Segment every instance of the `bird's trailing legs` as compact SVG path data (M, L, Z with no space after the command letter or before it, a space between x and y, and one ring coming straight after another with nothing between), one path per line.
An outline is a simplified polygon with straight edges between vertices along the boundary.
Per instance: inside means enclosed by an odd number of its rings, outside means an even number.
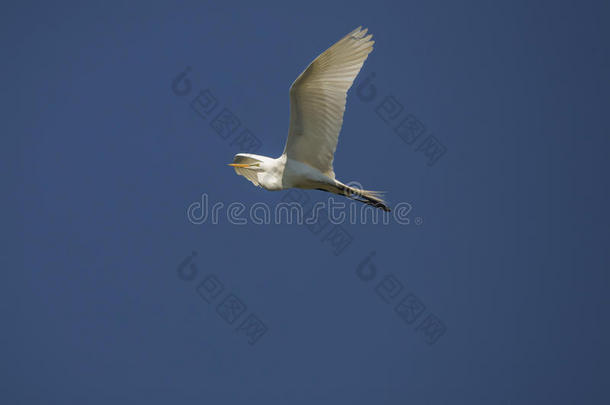
M325 191L345 196L346 197L383 210L387 212L392 211L381 197L382 193L377 191L365 190L352 187L335 180L335 185L328 188L318 188L318 190Z

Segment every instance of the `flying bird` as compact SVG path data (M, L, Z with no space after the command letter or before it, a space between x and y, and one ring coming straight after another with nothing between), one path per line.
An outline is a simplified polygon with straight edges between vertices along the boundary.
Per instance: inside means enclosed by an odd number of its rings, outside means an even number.
M347 92L352 85L373 47L372 35L366 35L367 30L360 27L345 36L317 57L298 77L290 87L290 118L289 131L284 151L280 157L274 158L246 153L238 153L230 165L234 167L237 174L243 176L255 185L271 191L293 188L315 189L338 194L390 212L390 209L381 197L382 193L348 186L336 179L333 167L333 159L343 121Z

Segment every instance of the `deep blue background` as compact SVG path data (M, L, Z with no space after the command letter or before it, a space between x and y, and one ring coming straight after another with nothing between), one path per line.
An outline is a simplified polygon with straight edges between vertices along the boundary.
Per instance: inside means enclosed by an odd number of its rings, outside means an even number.
M117 403L405 404L481 404L608 403L609 184L609 9L603 2L372 2L224 3L202 1L159 4L97 5L32 3L4 6L1 19L2 171L7 180L3 194L0 402L15 404ZM288 86L313 58L358 25L368 26L377 41L359 79L375 71L379 99L367 104L351 90L335 163L337 178L388 191L389 202L409 201L424 222L419 226L346 225L354 240L342 256L301 225L192 225L185 218L186 207L206 192L212 201L276 204L283 195L255 188L225 165L237 151L188 106L195 91L208 87L264 144L258 153L279 156L288 128ZM407 325L375 294L375 283L391 272L446 324L447 333L430 346L422 333ZM195 293L196 283L212 272L270 328L254 347ZM435 166L427 166L425 156L406 144L375 113L376 103L391 94L448 148ZM368 284L355 277L356 267L372 250L379 277ZM190 65L193 94L181 98L171 91L171 81ZM177 277L177 265L196 250L197 281L187 282ZM313 201L326 200L327 194L308 192Z

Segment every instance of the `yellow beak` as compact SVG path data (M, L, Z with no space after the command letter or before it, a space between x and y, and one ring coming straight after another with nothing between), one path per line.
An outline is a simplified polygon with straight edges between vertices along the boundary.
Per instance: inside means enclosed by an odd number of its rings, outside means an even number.
M232 163L227 165L234 167L246 168L252 165L250 164L240 164Z

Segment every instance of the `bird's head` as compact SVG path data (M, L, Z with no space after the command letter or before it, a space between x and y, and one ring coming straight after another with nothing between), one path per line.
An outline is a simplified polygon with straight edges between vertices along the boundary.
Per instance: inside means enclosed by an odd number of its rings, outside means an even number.
M265 180L265 174L271 172L273 159L263 156L244 153L240 153L235 155L233 163L228 166L232 166L237 174L244 177L250 181L256 186L260 186Z
M262 170L264 164L267 158L263 156L256 155L252 154L240 153L234 156L233 163L227 164L237 169L246 169L251 170L258 171Z

